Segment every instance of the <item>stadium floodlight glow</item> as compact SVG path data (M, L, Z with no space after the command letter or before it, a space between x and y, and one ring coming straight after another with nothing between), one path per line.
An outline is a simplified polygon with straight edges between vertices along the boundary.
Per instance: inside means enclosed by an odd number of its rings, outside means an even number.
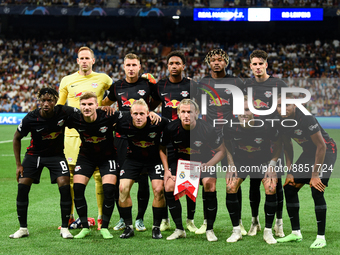
M176 16L172 16L172 19L180 19L180 16L174 15Z
M255 22L267 22L271 20L271 9L269 8L249 8L248 11L248 21Z

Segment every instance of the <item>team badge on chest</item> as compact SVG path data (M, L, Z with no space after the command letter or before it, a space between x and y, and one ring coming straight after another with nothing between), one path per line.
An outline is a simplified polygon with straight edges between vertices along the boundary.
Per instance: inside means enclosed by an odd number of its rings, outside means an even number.
M198 147L200 147L203 143L200 141L195 141L194 144Z
M182 91L181 94L183 97L187 97L189 95L188 91Z
M302 133L302 130L298 129L294 131L294 134L299 135L303 134Z
M263 94L268 98L272 96L272 92L271 91L267 91Z
M142 96L144 96L146 92L145 90L139 90L137 93Z
M148 136L151 138L153 138L158 134L156 132L152 132L151 134L150 132Z
M90 85L94 88L97 88L98 86L98 84L96 83L92 83L92 85Z
M101 127L99 130L100 132L105 133L107 131L108 127L104 126L105 127Z
M254 141L258 144L262 143L263 141L263 139L261 138L256 138Z

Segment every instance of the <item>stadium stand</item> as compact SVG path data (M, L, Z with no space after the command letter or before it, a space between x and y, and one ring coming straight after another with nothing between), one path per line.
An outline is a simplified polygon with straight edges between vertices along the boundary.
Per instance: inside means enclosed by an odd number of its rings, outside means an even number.
M0 40L0 86L1 90L0 107L0 112L25 112L32 110L32 106L37 105L34 97L39 89L45 86L52 86L58 89L61 78L77 70L78 68L75 60L77 56L76 52L79 47L86 45L93 49L96 56L96 63L93 71L106 73L115 80L123 78L122 61L124 55L130 52L136 52L141 58L143 72L152 73L157 80L168 76L165 57L171 50L179 49L184 51L187 58L186 76L198 81L209 73L209 68L203 61L206 52L214 48L224 48L230 56L229 74L243 78L251 77L251 71L249 67L249 54L255 49L263 49L269 53L269 66L268 71L272 76L282 78L289 86L304 87L311 91L312 99L307 105L310 112L317 116L340 116L340 82L339 78L340 68L340 49L338 40L328 41L315 40L315 42L307 44L298 44L294 43L284 44L269 43L263 44L240 43L231 45L223 45L211 42L202 42L196 39L188 43L176 43L170 46L165 46L157 41L144 42L138 41L99 41L77 42L61 40L51 41L40 41L32 40Z

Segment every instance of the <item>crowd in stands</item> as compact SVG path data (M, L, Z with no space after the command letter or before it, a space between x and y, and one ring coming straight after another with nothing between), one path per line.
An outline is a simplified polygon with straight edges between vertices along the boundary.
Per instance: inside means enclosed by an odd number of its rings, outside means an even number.
M122 66L124 56L131 51L141 56L142 72L152 73L157 80L167 77L166 55L173 50L183 50L187 58L185 75L199 82L204 76L209 74L209 67L203 60L208 51L215 48L223 48L230 57L230 63L227 70L228 74L246 79L253 76L249 67L249 54L256 49L264 49L269 55L267 72L274 77L278 77L284 80L289 86L302 87L311 91L312 99L307 105L310 112L317 116L340 116L340 49L338 40L328 41L317 40L308 44L264 44L240 43L231 45L209 42L202 42L197 39L189 43L178 43L171 46L165 46L157 41L148 42L132 41L101 41L93 42L53 41L37 41L33 39L24 41L18 40L0 40L0 87L1 91L0 106L0 112L26 112L36 107L36 96L39 89L45 86L54 86L58 91L60 79L65 76L79 70L76 61L78 48L85 45L93 49L96 57L96 62L94 66L94 71L107 73L115 81L124 78L124 72Z
M340 0L224 0L223 5L218 7L231 7L229 8L238 7L314 7L331 8L329 7L337 8L340 4ZM153 7L176 6L199 7L210 7L210 0L120 0L119 7ZM21 4L30 5L55 6L77 6L81 7L92 6L106 6L108 1L109 0L0 0L0 2L3 6L8 4L15 5Z
M18 5L22 4L23 5L30 5L49 6L71 6L76 7L97 6L106 6L107 0L0 0L1 5Z
M340 2L337 0L225 0L224 3L224 7L234 7L238 6L247 7L304 7L308 8L310 7L329 8L331 7L336 8L339 6Z

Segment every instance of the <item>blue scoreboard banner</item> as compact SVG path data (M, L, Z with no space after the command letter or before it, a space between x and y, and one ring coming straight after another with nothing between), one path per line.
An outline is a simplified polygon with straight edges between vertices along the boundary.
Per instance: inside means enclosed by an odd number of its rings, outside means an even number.
M194 8L193 17L194 21L256 21L260 22L265 21L323 21L323 8Z

